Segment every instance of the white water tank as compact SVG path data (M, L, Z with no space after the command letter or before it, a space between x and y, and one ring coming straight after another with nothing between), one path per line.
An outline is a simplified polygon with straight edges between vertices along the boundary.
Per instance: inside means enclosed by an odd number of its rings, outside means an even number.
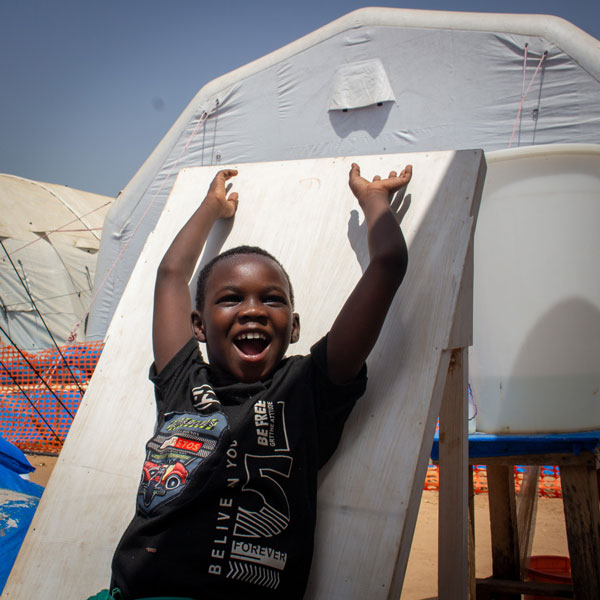
M475 236L474 323L474 342L470 352L470 377L473 397L477 410L476 429L488 433L530 433L578 431L600 429L600 145L565 144L520 148L486 153L488 169Z

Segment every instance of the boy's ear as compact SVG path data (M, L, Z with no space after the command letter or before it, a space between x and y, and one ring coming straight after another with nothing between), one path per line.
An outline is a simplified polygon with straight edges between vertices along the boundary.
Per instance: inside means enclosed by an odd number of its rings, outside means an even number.
M191 314L191 319L194 338L201 342L206 343L206 338L202 316L199 311L195 310Z
M290 343L295 343L299 340L300 330L300 318L298 313L293 313L292 320L293 318L292 325L292 329L290 339Z

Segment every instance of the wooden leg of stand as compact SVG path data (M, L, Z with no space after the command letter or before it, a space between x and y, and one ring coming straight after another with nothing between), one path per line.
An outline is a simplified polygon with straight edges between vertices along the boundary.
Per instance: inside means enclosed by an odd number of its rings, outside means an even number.
M467 348L462 348L452 351L440 413L439 454L439 519L438 558L438 600L464 600L468 594L468 489L468 437L467 428L468 410L467 387Z
M564 509L573 582L574 596L577 600L597 600L600 596L600 538L599 497L595 469L585 466L572 466L562 465L560 470Z
M494 579L511 580L520 581L520 560L518 540L516 507L514 485L514 468L510 465L487 465L487 473L492 550L493 572ZM520 595L508 594L503 594L497 598L503 600L520 600Z
M520 491L517 497L517 516L521 571L521 577L524 578L526 569L532 546L534 536L537 508L538 488L538 484L540 472L540 467L536 465L527 467L523 479Z
M473 469L469 464L468 471L468 495L469 499L468 508L469 519L468 542L469 553L468 557L469 561L468 566L469 571L468 575L469 597L468 595L469 600L476 600L476 568L475 533L475 522L474 500L473 477Z

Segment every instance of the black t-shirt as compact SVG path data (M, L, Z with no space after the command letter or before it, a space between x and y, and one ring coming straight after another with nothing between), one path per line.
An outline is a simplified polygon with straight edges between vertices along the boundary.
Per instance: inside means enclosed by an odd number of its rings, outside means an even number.
M332 384L326 376L326 337L313 346L310 355L285 358L269 380L245 385L214 371L202 358L196 340L190 340L157 376L152 367L150 376L155 385L158 416L156 432L146 446L146 458L137 497L136 514L119 543L112 562L113 585L120 588L126 599L165 595L208 599L303 598L312 557L316 510L317 470L328 460L338 444L345 421L366 386L366 366L354 381L341 386Z

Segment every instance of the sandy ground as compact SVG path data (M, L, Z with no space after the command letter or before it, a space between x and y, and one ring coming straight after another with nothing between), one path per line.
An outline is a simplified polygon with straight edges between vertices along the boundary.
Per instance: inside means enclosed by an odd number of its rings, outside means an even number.
M402 600L431 600L437 598L437 530L438 492L424 491L422 497L402 594ZM539 497L532 555L551 555L568 556L568 551L562 499ZM477 494L475 498L475 520L476 576L480 578L492 575L491 546L489 522L489 507L487 494Z
M438 493L433 491L424 491L422 497L402 594L402 600L434 600L437 596L437 529ZM539 498L532 555L555 555L568 556L562 499ZM486 577L491 575L491 546L489 524L489 511L487 494L480 494L475 497L476 570L477 577ZM46 484L56 461L55 457L28 455L29 460L36 470L31 476L31 480L42 485Z

